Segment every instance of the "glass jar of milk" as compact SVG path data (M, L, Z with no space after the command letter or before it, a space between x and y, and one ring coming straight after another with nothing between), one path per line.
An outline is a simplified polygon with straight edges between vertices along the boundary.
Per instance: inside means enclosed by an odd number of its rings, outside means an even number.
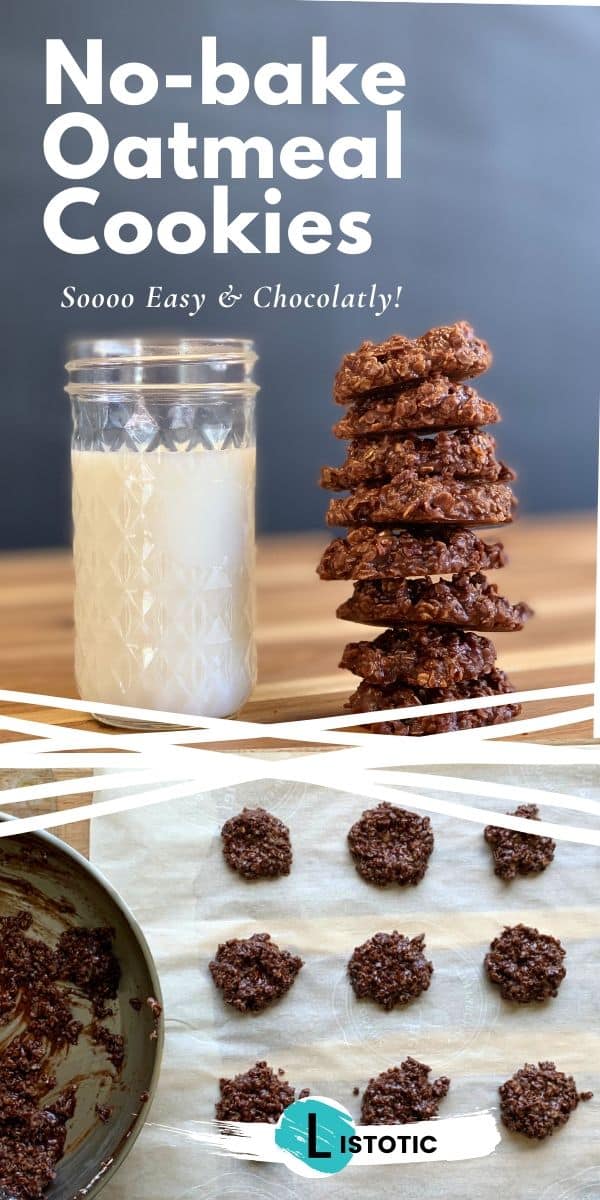
M77 683L82 699L186 715L223 717L236 714L250 694L256 678L254 631L255 386L251 377L256 358L252 342L241 340L143 339L73 342L67 367L73 419L72 462L75 585L75 666ZM112 717L108 722L132 727L145 722Z

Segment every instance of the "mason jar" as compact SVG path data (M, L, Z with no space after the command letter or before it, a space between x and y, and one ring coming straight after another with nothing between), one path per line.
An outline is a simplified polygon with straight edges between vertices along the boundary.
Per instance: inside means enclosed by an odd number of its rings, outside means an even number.
M75 584L75 670L81 699L189 715L223 717L235 715L250 695L256 676L254 583L255 564L255 398L258 389L251 378L256 356L250 340L138 338L72 342L66 366L73 421L72 478ZM109 723L135 727L146 723L122 717L101 718Z

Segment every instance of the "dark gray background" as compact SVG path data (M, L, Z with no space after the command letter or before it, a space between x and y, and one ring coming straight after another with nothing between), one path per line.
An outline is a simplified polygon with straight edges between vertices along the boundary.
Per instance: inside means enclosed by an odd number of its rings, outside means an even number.
M594 8L314 3L293 0L52 0L4 0L1 75L2 194L0 198L2 365L0 465L4 502L0 509L0 546L55 544L68 538L68 410L61 392L64 339L75 333L165 327L190 333L253 336L261 353L259 520L265 531L320 527L326 500L315 485L319 465L341 454L329 431L336 413L329 397L331 378L341 355L365 337L379 339L396 328L414 335L430 325L468 316L493 345L497 361L481 390L503 408L500 450L519 469L522 510L532 512L588 508L594 505L597 439L600 171L598 141L600 14ZM84 258L65 256L44 239L41 216L48 198L63 186L42 160L42 132L57 111L44 107L44 37L64 37L76 53L88 35L105 39L106 67L132 60L146 61L159 72L197 72L200 35L217 34L222 54L254 69L264 61L306 59L312 34L328 34L332 61L397 61L406 71L404 182L343 183L328 174L306 184L283 180L284 214L316 207L334 216L354 207L373 211L374 247L367 256L282 254L280 259L235 254L214 260L207 251L177 259L155 247L138 257L120 257L105 250ZM327 289L338 279L344 288L405 285L401 309L380 319L359 312L261 313L248 306L228 314L210 310L193 322L156 314L75 314L59 309L61 290L68 282L88 291L143 290L156 281L168 289L216 291L230 281L243 291L280 279L288 291ZM341 134L380 130L384 110L331 105L321 109L267 108L249 100L243 107L200 110L197 93L171 92L142 108L126 108L108 99L101 114L113 137L166 133L173 119L197 121L198 133L265 134L278 144L296 133L310 133L326 143ZM94 221L122 208L136 208L153 218L178 208L202 210L200 183L127 183L108 168L97 183L103 193ZM235 184L232 201L241 209L254 207L267 183Z

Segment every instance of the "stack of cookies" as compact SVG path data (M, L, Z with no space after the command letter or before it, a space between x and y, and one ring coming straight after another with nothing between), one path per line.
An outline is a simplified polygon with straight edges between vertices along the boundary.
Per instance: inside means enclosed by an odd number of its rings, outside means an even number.
M354 580L354 594L336 610L339 618L387 629L373 640L349 643L339 664L363 679L345 707L356 713L511 693L513 689L504 672L496 668L496 647L483 633L520 630L532 612L526 604L510 604L482 572L506 565L502 543L480 539L473 528L511 523L516 502L510 484L515 474L496 458L494 438L482 428L500 420L498 409L464 381L483 373L491 364L491 352L466 321L432 330L413 340L398 334L378 345L368 342L344 358L334 381L334 399L347 410L332 430L337 437L350 440L344 465L322 469L321 486L350 495L330 500L327 524L349 527L347 536L334 539L324 552L317 571L323 580ZM519 706L508 702L494 707L373 725L381 733L422 735L504 722L518 715Z

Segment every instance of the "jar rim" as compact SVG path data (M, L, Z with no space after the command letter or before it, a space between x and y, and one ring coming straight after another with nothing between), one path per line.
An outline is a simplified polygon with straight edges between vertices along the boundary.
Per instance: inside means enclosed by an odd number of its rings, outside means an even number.
M169 362L209 363L216 361L229 363L242 362L253 365L257 358L253 341L245 338L188 337L164 335L156 336L134 335L127 337L73 338L67 345L67 356L66 369L69 373L82 367L103 366L111 364L141 364L160 361Z
M239 396L248 399L255 397L260 390L259 384L248 382L219 382L159 384L110 382L106 383L72 383L65 385L64 390L71 400L90 401L102 399L113 403L139 399L141 392L154 402L173 403L173 398L178 397L180 403L185 403L188 396L190 403L197 402L201 399L208 403L212 397L216 401Z

